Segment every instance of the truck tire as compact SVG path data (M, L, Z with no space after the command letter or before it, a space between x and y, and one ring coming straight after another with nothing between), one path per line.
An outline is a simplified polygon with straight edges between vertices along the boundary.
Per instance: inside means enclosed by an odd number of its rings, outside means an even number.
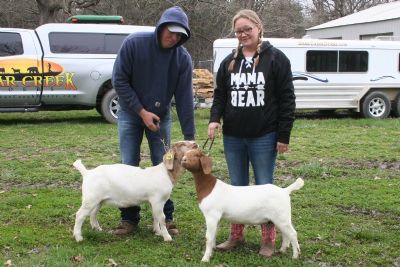
M395 99L393 109L393 115L396 117L400 117L400 92Z
M109 122L110 123L117 123L117 110L119 107L118 100L118 96L115 90L116 89L112 89L108 91L104 94L104 95L101 102L101 113L105 120Z
M366 118L382 119L387 117L390 113L391 109L391 104L388 96L383 92L377 91L376 91L369 93L363 100L361 105L361 112L363 117Z

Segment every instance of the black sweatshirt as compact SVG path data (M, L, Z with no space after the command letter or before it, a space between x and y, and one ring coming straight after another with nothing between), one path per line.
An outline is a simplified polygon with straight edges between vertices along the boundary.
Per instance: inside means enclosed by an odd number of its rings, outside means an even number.
M258 65L254 68L254 57L246 60L240 50L232 72L228 72L228 66L233 58L234 52L229 55L222 61L217 74L216 81L216 87L214 91L214 98L210 113L210 122L220 122L221 117L223 120L223 133L227 135L243 138L248 138L259 137L271 132L277 131L277 141L284 143L289 144L291 130L293 126L295 109L295 98L290 61L283 52L276 48L267 41L262 43L260 53Z

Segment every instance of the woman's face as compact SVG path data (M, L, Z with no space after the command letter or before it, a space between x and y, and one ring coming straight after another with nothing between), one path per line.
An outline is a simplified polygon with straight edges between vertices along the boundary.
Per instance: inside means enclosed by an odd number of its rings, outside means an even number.
M254 23L249 20L245 18L240 18L236 20L234 27L234 32L240 43L244 48L251 49L256 49L259 40L260 30Z

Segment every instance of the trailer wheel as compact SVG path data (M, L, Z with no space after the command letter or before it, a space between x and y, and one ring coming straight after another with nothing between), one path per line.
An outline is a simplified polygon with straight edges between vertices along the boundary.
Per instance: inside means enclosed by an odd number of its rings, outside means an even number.
M387 117L390 113L391 108L391 104L389 98L385 93L377 91L369 93L362 102L361 112L363 117L368 118L382 119Z
M400 92L395 99L393 109L393 115L396 117L400 117Z
M118 100L118 96L115 90L116 89L112 89L108 91L107 91L103 97L101 103L101 113L105 120L109 122L110 123L117 123L117 111L119 107Z

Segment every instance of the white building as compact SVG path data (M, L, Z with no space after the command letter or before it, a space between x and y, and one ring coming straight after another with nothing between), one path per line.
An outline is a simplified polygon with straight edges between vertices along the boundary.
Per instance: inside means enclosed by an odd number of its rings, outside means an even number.
M337 39L360 40L372 39L378 36L386 36L383 38L400 40L400 1L378 5L338 19L319 25L310 28L306 30L306 38L331 39Z

